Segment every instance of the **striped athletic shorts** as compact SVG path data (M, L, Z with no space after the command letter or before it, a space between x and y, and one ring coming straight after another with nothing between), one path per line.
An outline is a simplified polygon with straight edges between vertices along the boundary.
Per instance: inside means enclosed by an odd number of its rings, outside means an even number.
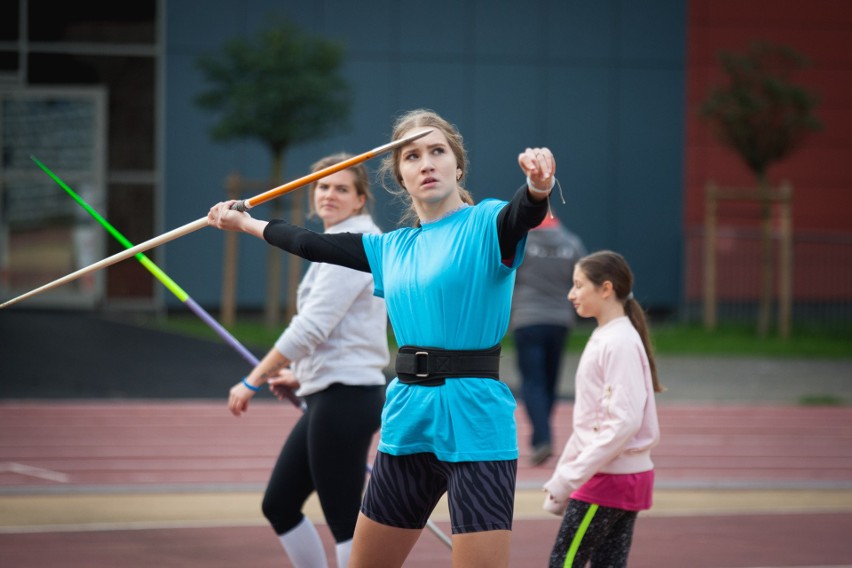
M517 460L461 462L442 462L431 452L399 456L378 452L361 508L363 514L377 523L399 528L421 529L425 527L434 508L444 493L448 494L449 510L453 534L471 533L495 530L511 530L514 504Z

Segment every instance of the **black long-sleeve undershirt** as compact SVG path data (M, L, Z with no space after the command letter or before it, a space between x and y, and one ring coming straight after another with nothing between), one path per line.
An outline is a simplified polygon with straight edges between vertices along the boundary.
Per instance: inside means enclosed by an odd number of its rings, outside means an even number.
M291 253L313 262L326 262L365 272L370 272L369 264L360 233L337 233L329 234L319 233L278 220L271 220L263 231L264 239L271 244ZM496 221L502 261L510 265L518 244L528 231L542 222L548 210L548 200L536 201L530 199L526 184L516 191L512 199L499 213Z

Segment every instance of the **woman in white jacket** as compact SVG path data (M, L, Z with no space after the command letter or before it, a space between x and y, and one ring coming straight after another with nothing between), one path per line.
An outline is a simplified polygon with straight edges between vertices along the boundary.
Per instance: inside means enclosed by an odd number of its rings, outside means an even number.
M300 283L297 298L297 312L272 349L244 380L230 390L229 408L236 417L247 410L250 398L266 383L281 398L283 389L292 389L305 401L305 412L290 433L273 470L261 507L295 568L327 566L325 552L313 523L301 512L306 500L316 490L328 526L335 539L337 566L347 565L365 481L369 447L381 421L386 381L383 371L390 361L387 340L387 314L384 301L373 295L373 275L330 264L313 262ZM323 222L325 233L381 233L365 208L370 197L368 173L363 165L357 165L317 180L310 188L312 210ZM315 172L349 158L347 153L325 157L311 167Z
M654 474L650 451L660 440L654 393L664 390L658 381L647 325L642 308L632 295L633 275L622 255L609 251L599 251L579 260L574 270L573 287L567 297L581 317L594 317L598 323L582 354L576 374L572 434L549 481L545 485L545 510L564 517L551 554L550 567L584 567L589 560L592 566L626 567L637 512L651 507Z

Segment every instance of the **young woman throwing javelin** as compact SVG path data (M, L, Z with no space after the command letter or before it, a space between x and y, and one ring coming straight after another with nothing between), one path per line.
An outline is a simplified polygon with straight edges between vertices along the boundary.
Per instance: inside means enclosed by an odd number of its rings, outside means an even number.
M461 135L453 125L432 111L420 109L403 114L394 125L392 140L429 130L428 134L386 155L380 172L399 186L400 193L409 200L413 225L381 235L352 233L323 236L281 221L264 222L230 209L231 202L216 204L209 212L209 223L218 228L248 232L307 260L334 263L373 274L376 295L384 298L399 348L396 360L396 377L387 388L377 455L355 531L350 568L401 567L441 496L447 492L453 535L453 565L469 567L508 567L518 450L514 413L515 401L510 389L499 380L499 346L508 326L515 269L522 261L527 231L540 223L548 211L547 199L555 181L555 159L548 148L528 148L518 155L518 163L527 180L508 202L488 198L476 205L462 183L468 163Z

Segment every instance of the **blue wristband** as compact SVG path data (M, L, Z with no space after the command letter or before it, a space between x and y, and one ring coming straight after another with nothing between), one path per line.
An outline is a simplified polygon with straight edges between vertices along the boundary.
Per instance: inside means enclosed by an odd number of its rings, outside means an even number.
M247 377L242 379L242 383L245 387L254 392L259 392L261 389L261 387L252 385L251 384L247 382Z

